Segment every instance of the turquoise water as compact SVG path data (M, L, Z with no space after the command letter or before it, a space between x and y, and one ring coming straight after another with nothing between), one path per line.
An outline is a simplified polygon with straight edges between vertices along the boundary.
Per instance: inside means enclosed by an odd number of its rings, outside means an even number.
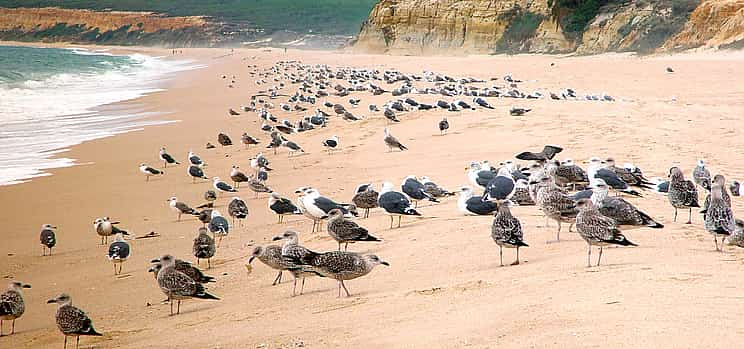
M0 185L18 183L32 177L46 175L44 169L72 166L75 160L58 156L68 147L86 141L132 130L146 125L163 122L146 119L150 114L108 107L104 113L99 106L132 99L161 90L165 81L179 71L195 68L190 62L173 60L139 54L125 55L115 55L103 50L95 51L79 48L70 49L0 46Z

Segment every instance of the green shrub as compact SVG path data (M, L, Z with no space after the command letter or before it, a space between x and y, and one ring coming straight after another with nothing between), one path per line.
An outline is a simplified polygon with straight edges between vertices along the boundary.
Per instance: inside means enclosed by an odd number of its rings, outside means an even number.
M545 17L541 15L530 12L523 12L516 15L506 28L502 36L496 44L496 50L504 52L516 52L528 49L525 45L525 42L534 36L538 27Z

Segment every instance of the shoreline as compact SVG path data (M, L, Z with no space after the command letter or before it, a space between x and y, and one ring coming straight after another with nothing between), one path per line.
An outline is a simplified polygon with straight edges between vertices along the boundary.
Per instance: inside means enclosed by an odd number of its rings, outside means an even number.
M225 177L234 163L248 170L248 159L265 147L244 149L238 138L245 131L266 143L268 136L258 130L260 121L252 112L228 119L227 108L250 102L250 95L259 89L245 67L257 63L263 70L279 60L297 59L310 64L397 69L418 74L425 69L461 76L500 77L509 72L527 80L526 85L555 90L569 85L586 92L605 91L624 100L609 104L493 99L497 111L453 114L410 113L392 132L411 150L386 154L381 137L385 118L366 112L366 103L382 104L390 95L376 98L362 93L363 107L353 110L371 117L356 124L334 118L328 128L288 136L305 147L308 154L290 158L264 151L272 162L269 186L295 201L294 188L310 184L337 201L349 201L356 184L389 180L396 186L406 174L427 175L450 191L467 182L461 167L471 160L502 160L551 142L565 146L565 156L583 160L600 151L636 164L651 176L662 176L671 163L683 165L686 175L700 156L733 179L744 179L744 165L732 160L726 149L744 146L735 116L744 109L744 94L735 84L744 67L717 64L721 57L644 59L621 57L424 57L414 62L408 57L291 50L235 49L236 55L213 59L230 49L184 49L184 56L202 59L208 67L178 73L166 90L121 103L140 104L153 111L172 111L166 118L181 121L74 145L67 154L85 165L50 170L52 176L38 177L27 183L0 187L0 208L7 218L0 249L0 274L34 285L25 292L27 313L16 324L16 335L0 338L0 347L29 348L57 346L62 340L53 323L54 307L42 303L59 293L68 291L105 337L81 339L85 346L128 348L213 347L313 347L542 347L560 345L572 347L649 345L715 347L736 343L729 333L743 312L709 296L717 290L736 290L744 253L731 249L722 258L714 253L696 215L694 227L673 223L667 198L650 193L638 205L669 227L660 233L643 229L627 232L639 248L607 250L607 264L596 270L583 268L587 246L573 233L562 244L543 244L555 236L555 226L541 228L542 217L534 207L515 208L531 247L523 251L524 265L499 268L498 249L489 238L491 217L463 217L457 214L454 199L421 208L427 218L405 221L401 230L387 230L388 217L374 209L369 219L356 221L384 240L380 244L354 246L354 250L378 254L392 265L348 284L353 298L335 299L336 284L326 279L308 279L305 296L290 297L291 281L270 287L274 272L258 262L249 276L244 266L253 247L270 243L271 238L287 228L301 232L301 242L314 250L333 250L336 244L324 233L309 234L311 222L302 216L289 217L287 224L277 225L263 195L256 200L248 189L237 193L249 203L249 220L228 235L207 273L219 279L208 288L223 300L215 302L185 301L179 317L167 317L168 306L159 304L163 296L146 270L150 260L167 252L191 261L191 242L200 223L189 217L178 223L164 201L172 195L196 207L211 181L193 184L186 174L185 155L192 148L208 164L207 175ZM156 230L160 238L130 240L134 255L124 265L124 277L115 277L90 223L99 216L110 216L137 237ZM162 145L182 163L147 183L136 166L143 162L162 169L156 153ZM42 223L59 225L58 244L52 257L39 257L38 232ZM713 317L721 322L704 341L688 330ZM322 152L320 141L338 133L343 149L330 157ZM203 149L221 131L227 132L236 144L229 148ZM445 137L437 136L436 123L443 114L449 116L454 131ZM534 107L533 113L521 118L509 117L505 111L513 104ZM237 74L237 88L227 88L219 75ZM216 201L226 215L227 195ZM619 338L611 334L635 332L634 338ZM667 65L673 65L678 74L664 74ZM300 114L277 114L294 121ZM721 135L712 140L702 129ZM743 212L741 202L735 202L735 212ZM679 103L668 102L672 94L679 97ZM701 92L697 85L715 87Z

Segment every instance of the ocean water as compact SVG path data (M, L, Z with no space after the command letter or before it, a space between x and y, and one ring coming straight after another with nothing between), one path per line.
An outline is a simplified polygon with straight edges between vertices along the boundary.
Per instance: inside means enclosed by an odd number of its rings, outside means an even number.
M99 106L132 99L161 90L165 82L179 71L198 68L192 61L174 60L137 54L127 55L114 55L104 50L17 47L13 46L0 46L0 186L24 182L34 177L47 175L46 169L73 166L76 160L63 157L70 146L86 141L139 129L146 125L160 124L167 121L147 119L153 115L134 108L104 107Z

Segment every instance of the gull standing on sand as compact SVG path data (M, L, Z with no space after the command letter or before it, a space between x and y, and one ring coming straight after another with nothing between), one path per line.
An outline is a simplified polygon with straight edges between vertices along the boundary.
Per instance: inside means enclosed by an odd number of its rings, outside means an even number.
M150 176L164 175L163 174L165 173L163 171L153 168L149 166L144 163L141 163L139 167L140 172L142 172L146 177L146 181L149 181Z
M111 222L109 217L101 217L103 218L98 218L94 221L93 225L96 232L101 238L101 246L107 243L108 236L115 235L119 233L123 235L129 235L127 231L121 230L114 225L120 222Z
M712 184L717 184L721 186L722 190L722 198L727 205L731 208L731 198L726 189L725 182L725 176L718 174L713 177ZM701 213L705 214L709 208L711 196L712 193L709 192L706 196L704 201L703 208Z
M130 254L130 247L128 243L124 241L123 237L121 233L115 235L115 239L109 247L107 258L112 262L114 269L114 275L121 274L123 263L129 258ZM119 266L118 271L117 270L117 265Z
M259 140L254 137L251 136L247 133L243 133L241 137L241 141L246 147L247 148L251 145L257 145L259 144Z
M192 165L202 167L206 166L206 162L205 164L200 157L196 155L193 151L190 150L188 154L188 158L190 165Z
M202 285L187 275L175 269L175 258L170 255L164 255L158 260L151 261L161 263L162 268L157 274L157 278L158 284L161 290L168 298L171 308L170 315L174 315L173 310L173 301L177 300L177 309L176 314L180 314L180 306L181 300L192 298L215 300L220 299L208 293Z
M393 136L391 134L387 127L384 130L384 142L389 149L389 153L393 151L393 148L396 148L402 151L409 149L402 144Z
M177 221L180 221L182 213L183 214L198 215L198 212L194 209L190 207L186 204L182 202L178 201L177 197L171 197L168 201L169 206L173 212L177 214Z
M316 225L319 232L322 227L321 222L328 214L332 209L336 208L342 211L344 215L350 216L357 216L356 206L352 204L348 205L344 204L340 204L328 198L321 196L317 189L307 187L298 189L295 193L301 193L298 202L306 215L314 221L312 232L316 232Z
M577 204L579 212L576 218L576 225L578 233L588 243L588 254L587 267L591 267L591 246L597 246L600 248L597 262L597 266L600 265L603 247L609 245L632 246L638 246L626 238L617 227L614 220L601 214L592 203L590 199L580 199Z
M208 224L208 228L211 233L215 236L219 235L219 242L221 242L222 238L229 234L229 224L227 220L221 215L219 211L215 210L211 210L211 218Z
M296 143L292 141L287 140L283 140L285 141L282 141L281 146L288 148L288 155L289 157L293 156L296 152L299 152L304 153L305 151Z
M195 165L189 165L187 169L187 174L192 177L192 183L195 183L196 179L209 179L204 173L203 169L199 166Z
M213 187L219 192L227 193L230 192L236 192L238 191L227 183L223 181L221 181L219 177L213 177Z
M475 194L472 187L468 186L465 186L460 189L457 205L460 212L468 216L485 215L489 215L497 210L497 204L489 201L483 201L481 196Z
M291 200L282 197L279 193L275 192L271 192L268 203L269 207L272 211L278 215L278 223L282 223L284 216L289 214L291 215L302 214L302 211L298 207L293 204Z
M206 283L215 282L214 277L205 275L203 273L201 270L194 266L189 262L178 259L175 259L175 270L179 271L185 274L195 281L202 284ZM151 266L148 271L154 274L155 279L157 280L157 273L162 269L162 265L159 260L151 260Z
M442 135L446 134L450 126L448 121L446 117L442 117L444 118L438 123L438 127L440 131L440 135Z
M689 215L687 224L691 224L691 212L693 207L699 207L697 190L695 184L691 181L685 179L681 170L677 167L672 167L669 172L669 176L670 182L668 192L668 200L675 209L674 218L674 222L676 222L677 214L677 209L689 209Z
M46 256L46 248L49 252L50 257L52 253L52 249L56 244L56 237L55 230L58 228L49 224L45 224L41 226L40 238L40 242L42 246L42 256Z
M704 160L700 159L697 164L693 171L693 179L695 184L709 191L711 187L711 176L709 170L706 168Z
M660 229L664 227L663 224L657 222L647 214L641 211L621 197L610 197L608 194L608 186L600 179L598 179L591 196L591 200L595 207L604 215L615 220L618 225L641 226Z
M272 284L274 286L281 283L283 271L287 270L291 272L295 278L295 280L302 277L302 270L292 263L289 262L282 257L282 246L270 245L266 246L255 246L248 263L252 265L253 259L258 258L263 263L273 269L279 271Z
M338 297L341 297L341 287L349 298L350 294L344 283L345 280L352 280L369 274L375 266L382 264L389 267L389 263L383 261L375 255L364 255L352 252L338 251L323 253L317 253L311 251L299 257L289 257L291 261L299 265L307 266L312 270L322 276L331 278L338 281Z
M281 250L281 255L285 262L289 263L288 270L293 271L294 281L293 286L292 297L296 296L297 279L302 276L302 281L300 295L303 295L305 279L309 275L303 272L304 268L295 260L302 260L307 255L314 253L310 250L300 245L299 244L299 238L297 233L293 231L286 231L281 235L274 237L272 241L277 241L284 240Z
M344 218L342 210L334 209L328 213L329 217L327 225L327 231L332 238L338 242L338 250L340 251L341 243L345 244L345 251L348 248L348 244L360 241L372 241L377 242L381 240L369 234L368 230L351 221Z
M197 265L199 265L201 259L206 259L208 263L208 269L211 268L211 259L216 253L216 247L214 239L208 235L208 231L205 227L200 227L198 231L198 235L193 241L192 251L194 256L197 258Z
M322 144L326 149L327 150L329 155L331 155L333 150L335 150L339 145L339 137L335 135L332 136L332 137L323 141Z
M520 221L512 215L509 208L511 204L510 200L498 204L498 208L492 224L491 236L495 243L499 245L500 253L500 265L503 266L503 248L516 248L516 259L511 265L519 265L519 247L529 247L523 240L523 233Z
M93 327L92 321L84 311L72 305L71 297L64 293L53 299L47 301L48 304L56 303L58 306L55 316L57 326L64 336L64 348L66 348L68 337L76 337L76 349L79 345L80 336L102 336L102 334L97 332Z
M722 247L723 245L723 240L735 232L736 228L734 215L730 207L722 197L723 187L717 183L712 185L711 192L710 204L705 215L705 221L704 223L705 229L713 235L715 244L716 250L723 252L723 248L719 248L717 237L722 236Z
M179 162L174 159L171 155L167 153L165 147L161 147L159 153L159 157L164 163L164 167L168 168L167 167L168 164L180 164Z
M390 229L393 228L394 215L398 217L398 228L400 228L402 215L420 216L422 215L411 206L409 201L404 194L393 191L393 184L390 182L384 182L380 194L378 201L379 207L383 208L390 217Z
M241 220L240 224L242 227L242 220L248 217L248 208L246 202L238 197L233 197L228 205L228 214L233 218L233 224L235 223L235 219Z
M558 188L555 185L549 177L542 177L537 192L536 203L547 217L556 221L558 226L556 242L560 241L560 235L562 223L566 222L571 224L568 231L571 232L571 227L575 222L576 216L578 212L575 201L570 197L565 194Z
M364 218L369 218L369 209L378 207L378 203L379 193L375 191L373 185L370 183L366 184L362 184L358 186L352 199L352 201L357 207L365 210Z
M402 191L411 198L414 202L414 208L417 208L418 201L423 200L428 200L432 202L438 203L439 201L431 195L427 193L423 184L413 175L408 175L404 180L401 186Z
M10 335L14 334L14 329L15 321L23 315L25 311L25 304L23 296L21 292L23 288L31 288L31 286L18 281L11 281L4 293L0 294L0 337L5 336L3 333L3 321L12 321L11 330Z
M244 172L240 171L239 167L234 165L231 169L230 176L231 180L234 182L235 188L239 188L240 183L249 181L249 178Z

